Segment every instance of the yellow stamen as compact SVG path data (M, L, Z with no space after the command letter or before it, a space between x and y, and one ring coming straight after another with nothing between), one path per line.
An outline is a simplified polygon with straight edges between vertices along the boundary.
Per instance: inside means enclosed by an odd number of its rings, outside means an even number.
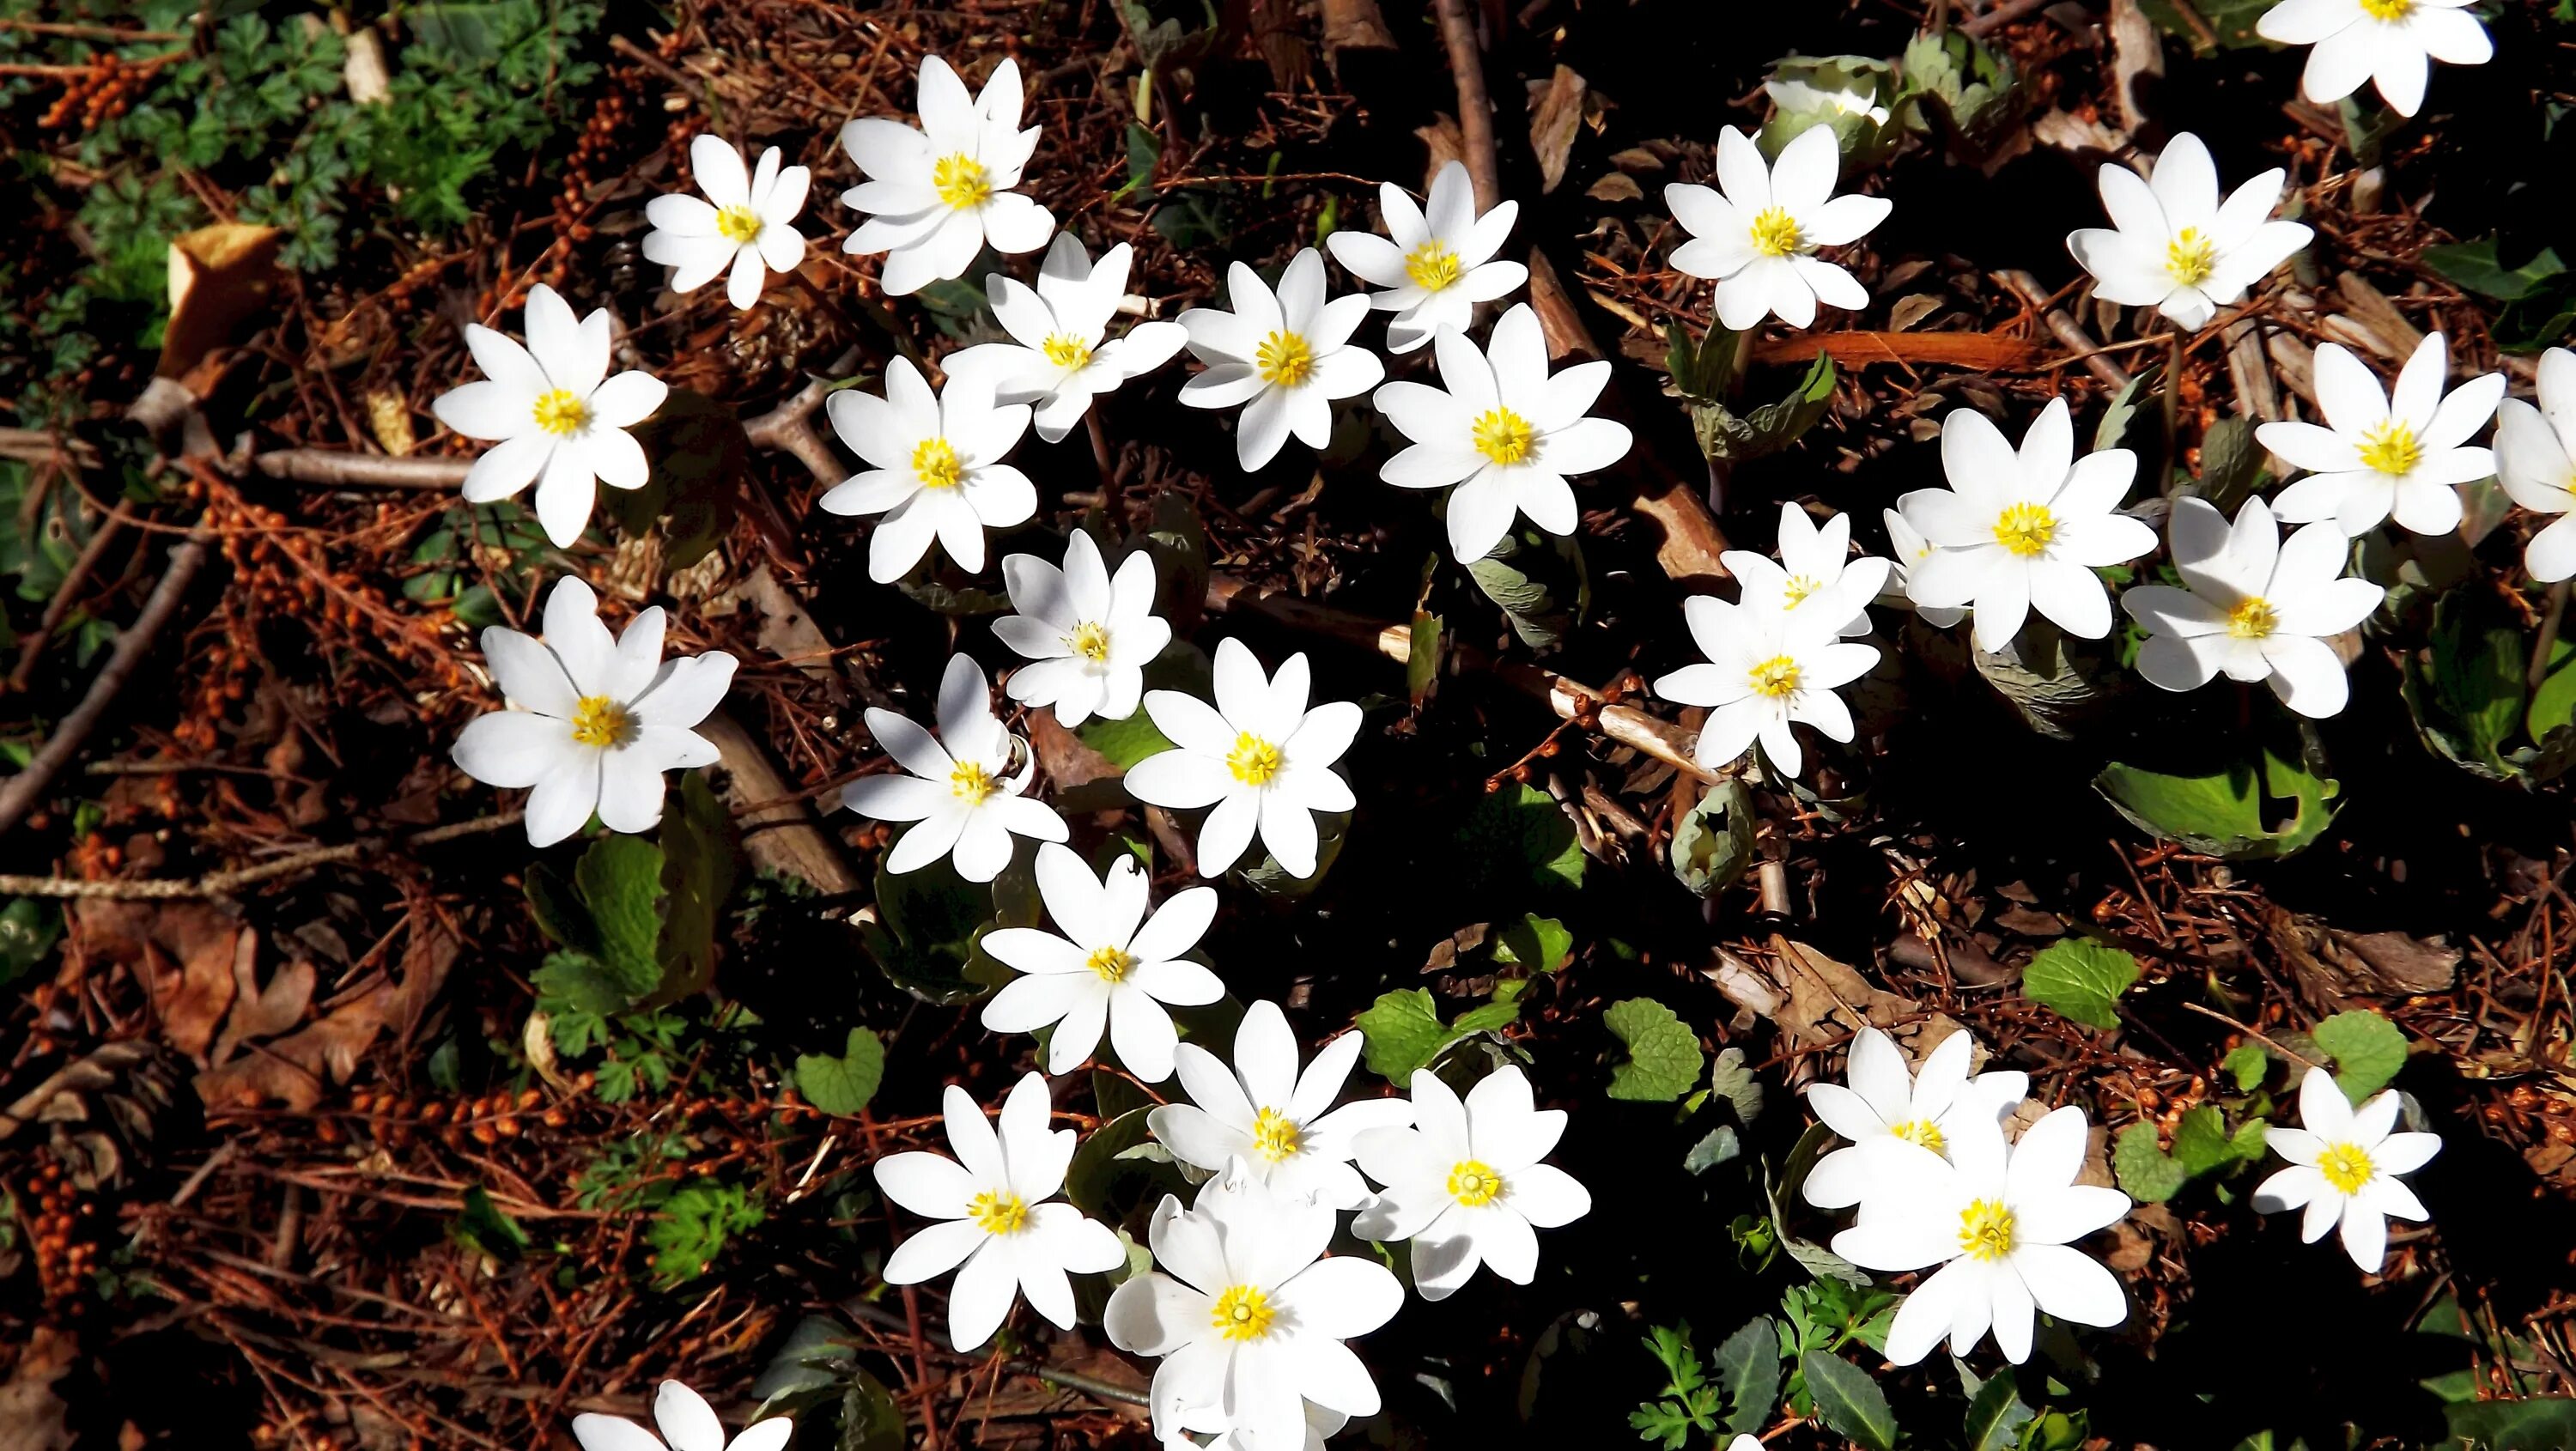
M958 454L944 438L929 438L916 445L910 464L923 487L938 490L954 489L960 486L964 467Z
M1995 540L2013 554L2027 558L2043 555L2052 540L2058 525L2047 506L2025 503L2012 505L2001 513L1993 529Z
M1406 274L1414 284L1430 292L1439 292L1455 284L1464 271L1455 252L1436 240L1430 240L1415 248L1405 259Z
M1758 663L1749 672L1751 688L1758 695L1775 700L1787 697L1798 691L1801 673L1798 661L1784 653Z
M1093 950L1086 959L1085 966L1104 982L1115 984L1123 981L1136 965L1136 959L1117 948L1105 946Z
M1267 335L1257 349L1255 361L1258 375L1264 381L1288 387L1299 387L1308 382L1314 372L1314 359L1311 347L1300 335L1284 331L1273 331Z
M1092 348L1080 339L1063 335L1051 335L1044 343L1043 354L1051 365L1070 371L1077 371L1087 366L1092 358Z
M936 162L933 173L933 184L940 201L952 209L966 209L979 206L991 197L994 189L985 168L963 153L952 153Z
M1242 732L1227 758L1227 765L1234 778L1245 785L1261 788L1275 777L1284 764L1279 746L1248 732Z
M2216 250L2214 240L2194 228L2185 228L2168 243L2166 269L2170 278L2181 287L2195 287L2208 279L2214 269Z
M2375 1165L2367 1151L2357 1144L2337 1143L2328 1146L2318 1159L2317 1167L2329 1184L2341 1193L2348 1196L2358 1193L2375 1176Z
M2014 1248L2015 1219L2011 1210L2002 1202L1995 1200L1976 1200L1961 1210L1958 1244L1963 1254L1981 1261L1992 1262L2009 1256Z
M2416 0L2360 0L2361 7L2367 15L2383 22L2393 22L2405 19L2415 10Z
M1096 664L1105 661L1110 651L1110 637L1106 627L1096 622L1085 621L1079 624L1071 634L1065 637L1065 643L1074 654Z
M2359 461L2364 468L2391 476L2404 477L2417 467L2423 456L2422 444L2412 428L2404 422L2392 419L2366 431L2359 449Z
M1019 1232L1025 1225L1029 1216L1028 1206L1018 1195L1005 1191L986 1191L975 1196L970 1202L970 1217L978 1226L995 1235L1010 1235Z
M1277 1312L1270 1306L1266 1293L1256 1285L1240 1284L1227 1288L1215 1301L1211 1314L1212 1327L1227 1341L1241 1342L1261 1339L1267 1335Z
M763 220L747 205L733 205L718 210L717 229L722 238L739 245L756 242L763 230Z
M2278 626L2277 610L2263 597L2248 597L2231 610L2226 631L2231 637L2248 640L2261 640L2274 633Z
M532 407L532 417L540 429L558 436L568 436L582 431L590 421L590 409L584 399L568 390L556 389L538 397Z
M1784 257L1799 253L1804 247L1803 235L1797 221L1783 209L1775 206L1764 210L1755 216L1750 228L1750 242L1757 253L1771 257Z
M1298 1123L1278 1110L1265 1106L1257 1112L1252 1134L1256 1149L1265 1160L1276 1163L1297 1155L1301 1146L1301 1132Z
M620 703L606 696L593 695L578 699L572 718L572 737L578 745L601 748L621 745L633 737L635 723L633 717Z
M1504 1192L1505 1182L1495 1170L1480 1161L1462 1160L1454 1164L1447 1182L1448 1191L1460 1205L1472 1208L1487 1205Z
M1890 1126L1890 1132L1894 1137L1938 1153L1946 1153L1946 1139L1937 1125L1929 1119L1914 1119Z
M980 805L1000 789L1000 780L980 764L969 761L960 761L953 767L950 777L952 795L970 806Z
M1784 587L1784 608L1793 609L1823 586L1811 576L1797 575L1787 578Z
M1499 407L1487 411L1476 418L1471 429L1472 442L1477 451L1493 463L1507 466L1520 463L1530 455L1535 441L1535 431L1528 421L1513 411Z

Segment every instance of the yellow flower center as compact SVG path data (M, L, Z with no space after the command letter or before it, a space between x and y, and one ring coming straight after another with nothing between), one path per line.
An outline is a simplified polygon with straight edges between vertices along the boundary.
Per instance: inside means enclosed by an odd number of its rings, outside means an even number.
M538 397L532 407L532 419L541 430L559 436L571 436L587 427L591 414L585 399L567 390L556 389Z
M2002 512L1993 528L1995 540L2013 554L2027 558L2044 554L2058 527L2050 510L2044 505L2023 503L2013 505Z
M933 183L940 202L953 209L966 209L979 206L991 197L993 190L987 170L964 153L953 153L940 159L934 166Z
M1029 1216L1028 1206L1018 1195L1005 1191L986 1191L975 1196L970 1202L970 1217L975 1224L993 1235L1014 1235L1025 1226Z
M1798 690L1801 672L1798 662L1791 656L1784 654L1756 663L1749 673L1751 688L1758 695L1775 700L1785 698Z
M1079 338L1062 335L1050 335L1044 343L1043 354L1051 365L1070 371L1077 371L1087 366L1092 358L1092 348Z
M980 764L969 761L962 761L955 764L950 775L951 795L971 806L980 805L1000 789L999 779Z
M1093 950L1085 959L1085 966L1104 982L1115 984L1123 981L1136 965L1136 959L1118 948L1105 946Z
M2278 625L2277 610L2263 597L2248 597L2231 610L2226 631L2231 637L2248 640L2261 640L2273 634Z
M2011 1210L1999 1200L1976 1200L1961 1211L1958 1243L1962 1253L1979 1261L1994 1262L2007 1257L2014 1248L2015 1219Z
M1894 1137L1938 1153L1946 1153L1946 1139L1936 1124L1928 1119L1915 1119L1892 1125L1889 1131Z
M1255 361L1258 375L1264 381L1291 388L1303 386L1313 376L1314 359L1311 347L1300 335L1284 331L1273 331L1266 336L1257 349Z
M617 746L632 738L634 731L634 719L624 706L607 696L595 695L581 698L576 704L572 718L572 737L577 744L601 748Z
M1513 411L1499 407L1482 413L1472 424L1471 437L1475 449L1490 461L1500 465L1517 465L1530 455L1535 441L1535 431L1528 421Z
M919 481L926 488L941 490L958 488L962 481L963 463L954 448L943 438L929 438L917 444L910 463Z
M1256 1149L1265 1160L1275 1163L1291 1158L1301 1150L1301 1134L1297 1122L1278 1110L1266 1106L1257 1111L1252 1134Z
M2362 10L2372 18L2385 22L2401 21L2413 12L2417 0L2360 0Z
M1270 1305L1266 1293L1256 1285L1240 1284L1227 1288L1215 1301L1211 1314L1212 1327L1226 1340L1237 1342L1257 1340L1266 1336L1277 1313Z
M1787 578L1784 587L1784 608L1794 609L1808 597L1822 588L1821 583L1810 576L1798 575Z
M2363 467L2387 475L2402 477L2412 472L2421 461L2423 454L2422 444L2411 427L2392 418L2364 433L2359 450L2359 461Z
M2317 1166L2321 1174L2334 1189L2347 1196L2358 1193L2374 1176L2376 1169L2370 1155L2359 1144L2337 1143L2328 1146L2318 1159Z
M1489 1166L1479 1161L1463 1160L1454 1164L1447 1182L1448 1192L1462 1205L1472 1208L1487 1205L1503 1193L1505 1186L1502 1176Z
M2194 287L2205 281L2214 269L2216 250L2214 240L2194 228L2185 228L2168 243L2166 269L2170 278L2181 287Z
M1105 661L1110 651L1110 637L1106 627L1096 622L1080 622L1071 634L1065 637L1065 643L1073 653L1095 664Z
M1765 256L1782 258L1802 251L1804 240L1799 225L1793 217L1783 209L1775 206L1764 210L1755 216L1750 228L1750 239L1755 252Z
M1227 758L1227 765L1234 778L1243 784L1255 787L1264 786L1276 776L1283 764L1280 747L1249 732L1242 732Z
M750 244L758 239L763 229L763 223L760 217L747 205L733 205L718 210L717 230L723 238L738 245Z
M1464 271L1455 252L1436 240L1429 240L1417 247L1406 257L1405 268L1408 278L1416 285L1430 292L1439 292L1455 284Z

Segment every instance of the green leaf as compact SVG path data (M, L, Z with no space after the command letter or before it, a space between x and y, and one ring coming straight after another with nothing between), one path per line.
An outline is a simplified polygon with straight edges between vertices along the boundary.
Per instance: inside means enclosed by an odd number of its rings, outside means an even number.
M465 1190L461 1215L450 1227L451 1237L477 1252L503 1262L516 1261L532 1241L527 1231L495 1206L484 1189L477 1184Z
M1438 673L1444 624L1443 616L1416 609L1410 624L1406 662L1407 699L1412 709L1418 712L1426 700Z
M2094 777L2093 787L2128 821L2159 839L2234 861L2284 858L2304 849L2322 834L2340 807L2340 783L2320 774L2323 763L2303 725L2300 737L2300 759L2294 760L2273 742L2220 762L2167 772L2115 760ZM2288 803L2288 814L2281 816L2273 803Z
M2250 1119L2231 1134L2221 1109L2204 1104L2186 1111L2175 1125L2172 1156L2193 1177L2223 1170L2241 1163L2261 1160L2268 1126L2260 1117Z
M2540 683L2532 692L2525 717L2525 730L2534 743L2547 743L2554 731L2576 724L2576 642L2563 635L2553 640Z
M2105 1031L2118 1027L2116 1001L2141 975L2135 958L2125 951L2083 939L2067 938L2050 945L2035 956L2024 970L2023 995L2073 1021Z
M556 1012L557 1002L592 1017L612 1017L627 1011L636 1001L625 978L607 967L600 959L579 951L565 950L549 954L531 976L541 1006ZM558 1023L558 1046L570 1053L586 1051L586 1044L576 1046L566 1042L562 1029L570 1025Z
M733 407L685 388L673 388L658 411L632 431L653 463L648 483L637 490L603 490L602 501L629 537L642 537L664 519L664 569L686 569L704 558L732 529L742 482L749 470L750 443Z
M936 1004L954 1004L984 995L993 984L979 980L969 971L976 935L997 918L995 903L1000 884L989 887L964 882L945 858L906 874L889 874L880 866L875 879L877 921L860 923L862 944L891 982L914 996Z
M1893 1451L1897 1439L1898 1424L1883 1392L1866 1372L1844 1358L1820 1351L1809 1351L1800 1356L1799 1367L1819 1417L1831 1430L1873 1451Z
M2521 724L2526 708L2527 647L2522 632L2485 601L2488 591L2456 589L2444 593L2435 605L2433 628L2425 648L2408 654L2402 679L2403 694L2421 737L2433 751L2474 774L2493 780L2509 780L2523 769L2505 756L2505 744Z
M2279 0L2191 0L2191 8L2208 28L2188 22L2174 0L2140 0L2140 9L2162 32L2186 40L2198 54L2211 54L2210 37L2215 37L2218 49L2267 49L2270 45L2255 29L2258 20Z
M1604 1013L1603 1024L1627 1048L1626 1060L1614 1066L1608 1097L1628 1101L1667 1102L1679 1099L1696 1085L1704 1059L1696 1033L1667 1006L1651 998L1631 998L1613 1005Z
M2128 1124L2117 1137L2111 1159L2122 1190L2140 1202L2160 1203L2177 1194L2192 1176L2189 1169L2161 1149L2156 1126L2144 1121Z
M2004 1366L1980 1386L1970 1404L1963 1425L1963 1444L1967 1451L2014 1451L2022 1428L2034 1419L2036 1412L2019 1398L2012 1369Z
M1586 860L1572 824L1549 794L1525 783L1510 783L1480 797L1452 840L1460 887L1473 896L1524 894L1532 888L1559 890L1581 886Z
M2403 1067L2408 1051L2404 1033L2384 1016L2364 1008L2336 1014L2319 1023L2312 1036L2319 1050L2333 1059L2336 1081L2356 1107L2385 1087Z
M1672 868L1679 881L1704 899L1737 882L1753 863L1756 815L1750 792L1741 779L1732 778L1706 792L1690 811L1675 822L1668 852Z
M666 811L658 834L662 854L661 885L667 902L657 948L662 980L651 1001L670 1002L703 989L713 978L717 929L735 879L735 839L729 814L699 771L683 775L675 809Z
M663 851L656 844L628 835L610 834L594 842L575 865L574 884L599 933L598 960L616 977L631 998L641 999L655 990L663 977L658 952L661 924Z
M1695 435L1704 455L1712 461L1738 463L1778 453L1791 446L1819 421L1830 406L1837 375L1829 354L1818 352L1800 383L1781 399L1740 416L1719 402L1702 403L1692 410Z
M2535 1397L2523 1400L2469 1402L2444 1408L2450 1435L2472 1451L2561 1451L2576 1446L2576 1399L2561 1397Z
M1491 954L1496 962L1521 966L1540 972L1553 972L1566 963L1572 952L1573 936L1561 921L1532 913L1505 927L1494 943Z
M2423 264L2458 287L2500 301L2511 302L2528 296L2567 270L2553 249L2544 248L2519 266L2507 268L2501 261L2497 238L2491 237L2472 241L2423 247L2419 255Z
M647 1242L655 1249L654 1274L666 1287L702 1276L733 1237L758 1225L765 1217L765 1206L742 1186L709 1179L693 1179L672 1192L661 1204L659 1214L646 1231Z
M1754 1317L1711 1352L1710 1363L1729 1410L1724 1422L1727 1431L1741 1435L1757 1431L1764 1425L1777 1402L1783 1377L1774 1322L1767 1316Z
M2260 1087L2268 1074L2270 1062L2269 1053L2258 1044L2247 1043L2231 1051L2222 1062L2222 1070L2228 1074L2239 1092L2251 1092Z
M841 1117L854 1117L871 1101L881 1082L885 1060L884 1045L875 1033L861 1026L849 1029L845 1052L841 1055L810 1054L798 1056L795 1063L795 1084L806 1100L825 1113Z
M2203 435L2198 482L2200 497L2231 517L2255 491L2263 477L2264 450L2256 442L2253 421L2242 415L2232 415L2209 427Z
M1669 318L1666 327L1667 350L1666 365L1672 390L1684 399L1712 404L1726 397L1732 388L1741 335L1716 324L1702 338L1694 340L1680 318Z
M1408 1083L1414 1072L1429 1065L1460 1033L1442 1021L1429 990L1415 989L1386 992L1355 1019L1364 1036L1365 1058L1369 1069L1399 1086Z
M1187 1193L1187 1182L1171 1161L1131 1156L1130 1152L1151 1143L1148 1105L1123 1113L1082 1140L1066 1170L1065 1197L1086 1213L1114 1226L1125 1218L1129 1210L1157 1201L1163 1193Z
M1175 748L1173 744L1155 725L1146 711L1140 708L1122 721L1094 715L1073 731L1081 741L1123 769L1131 768L1146 758Z
M1741 1140L1736 1128L1726 1125L1721 1125L1708 1131L1686 1154L1683 1164L1685 1171L1696 1175L1738 1158L1741 1153Z
M890 1391L864 1369L856 1369L842 1398L840 1433L834 1451L902 1451L908 1440L908 1428L903 1410Z
M1466 566L1472 581L1505 613L1519 641L1537 652L1555 648L1569 631L1588 596L1588 583L1579 549L1570 537L1561 539L1525 526L1507 534L1494 552Z
M22 977L45 960L61 930L61 912L54 906L31 897L12 898L0 911L0 986Z

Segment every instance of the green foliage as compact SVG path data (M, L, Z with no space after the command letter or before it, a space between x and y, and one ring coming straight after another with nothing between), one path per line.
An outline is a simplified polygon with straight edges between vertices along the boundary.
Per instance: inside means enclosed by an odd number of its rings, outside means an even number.
M1894 68L1889 61L1850 55L1829 57L1786 57L1774 63L1771 80L1807 84L1821 91L1863 97L1869 103L1851 111L1832 104L1798 112L1782 106L1756 137L1767 158L1776 159L1781 149L1803 131L1819 125L1832 128L1849 177L1885 161L1904 138L1903 127L1873 120L1867 112L1870 106L1887 107L1898 90Z
M1883 1392L1867 1372L1840 1356L1815 1350L1800 1357L1800 1369L1818 1417L1831 1430L1872 1451L1894 1451L1898 1430L1896 1419Z
M1580 549L1573 536L1555 536L1525 525L1507 533L1494 552L1466 566L1472 580L1505 614L1518 640L1532 650L1544 652L1555 648L1589 607L1589 578Z
M1628 1419L1642 1440L1657 1443L1671 1451L1685 1446L1694 1431L1706 1437L1758 1431L1779 1398L1781 1370L1773 1321L1758 1316L1740 1328L1709 1356L1709 1373L1703 1373L1688 1323L1652 1327L1642 1343L1664 1368L1667 1383L1657 1398L1641 1403Z
M1740 415L1723 402L1698 402L1691 410L1695 437L1704 456L1714 462L1739 463L1781 452L1796 442L1820 420L1829 407L1837 379L1836 370L1829 356L1819 351L1799 383L1781 398Z
M703 559L733 528L736 500L749 467L750 444L734 408L689 389L672 389L657 412L634 428L633 434L653 464L647 483L636 489L601 488L599 499L629 538L641 538L663 520L666 569L686 569Z
M402 586L403 597L418 604L446 603L457 622L478 630L508 623L483 575L486 569L516 599L530 596L532 579L550 546L536 518L513 500L482 505L458 503L414 547Z
M864 1027L853 1027L848 1031L846 1047L842 1055L802 1054L795 1061L795 1084L805 1099L823 1112L842 1117L855 1116L868 1105L880 1085L885 1065L885 1051L879 1036Z
M2209 1104L2190 1108L2177 1123L2170 1155L2161 1148L2155 1124L2142 1121L2126 1126L2117 1138L2112 1161L2122 1189L2141 1202L2161 1202L2169 1199L2195 1177L2229 1171L2238 1165L2259 1162L2263 1156L2267 1125L2261 1118L2250 1119L2230 1134L2222 1111Z
M976 945L982 932L1001 922L1009 883L1018 876L1017 868L1006 872L989 887L963 881L945 857L913 872L897 875L879 868L875 878L876 920L859 922L862 945L891 982L919 999L936 1004L962 1003L984 995L1007 978L1007 970L983 960ZM1018 925L1036 925L1034 915Z
M2034 956L2023 972L2023 995L2076 1022L2105 1031L2118 1027L2116 1004L2118 997L2138 980L2140 973L2135 958L2125 951L2079 938L2065 938L2048 946Z
M765 1217L765 1206L750 1188L704 1178L693 1179L670 1192L659 1204L660 1215L646 1231L646 1241L654 1250L654 1275L667 1287L702 1276L732 1238L760 1224Z
M532 1241L527 1231L495 1206L485 1190L477 1184L465 1190L461 1215L449 1225L450 1237L473 1251L504 1262L517 1260Z
M2011 135L2029 99L2015 68L2005 53L1957 30L1917 35L1901 57L1898 108L1895 120L1927 135L1946 134L1951 152L1962 160L1980 161Z
M1732 778L1706 792L1691 810L1674 822L1669 852L1672 869L1682 883L1703 898L1713 895L1739 880L1754 860L1756 815L1749 790L1740 779Z
M1679 1099L1696 1085L1704 1059L1696 1033L1667 1006L1650 998L1631 998L1612 1005L1603 1015L1603 1025L1626 1048L1626 1060L1614 1065L1608 1096L1616 1100L1667 1102Z
M1561 921L1532 913L1523 915L1519 921L1503 926L1492 942L1492 957L1497 963L1524 967L1541 972L1554 972L1568 960L1572 952L1574 937Z
M2576 273L2570 273L2553 248L2545 248L2517 266L2505 264L2495 237L2428 247L2420 253L2423 263L2452 284L2503 303L2490 330L2499 347L2508 352L2533 353L2563 339L2576 323Z
M2248 1043L2230 1051L2222 1063L2222 1070L2228 1074L2239 1092L2251 1092L2260 1087L2269 1071L2270 1055L2260 1045Z
M2403 1067L2408 1052L2404 1033L2384 1016L2364 1008L2337 1014L2320 1022L2312 1034L2317 1047L2333 1060L2336 1082L2356 1106L2384 1088Z
M2324 764L2310 733L2303 726L2296 760L2280 743L2266 741L2216 765L2168 772L2114 760L2094 777L2093 787L2126 819L2149 834L2199 852L2238 861L2284 858L2305 849L2323 833L2340 807L2340 783L2322 774Z
M2271 45L2254 30L2259 19L2279 0L2191 0L2191 14L2202 23L2194 24L2173 0L2140 0L2140 8L2163 33L2186 40L2197 53L2207 55L2219 49L2259 49Z
M1475 895L1511 897L1537 888L1543 891L1580 887L1587 861L1571 823L1548 793L1525 783L1509 783L1481 797L1465 818L1451 844L1450 861L1454 863L1460 889Z
M1474 1033L1499 1029L1518 1019L1520 995L1526 980L1506 980L1497 984L1493 1001L1462 1012L1454 1022L1444 1023L1428 989L1387 991L1355 1019L1363 1033L1366 1066L1398 1086L1409 1082L1414 1071L1430 1066L1450 1045Z
M2562 1451L2576 1444L2576 1399L2561 1397L2534 1397L2522 1400L2469 1402L2444 1408L2450 1435L2472 1451Z
M1188 1184L1168 1150L1149 1136L1150 1103L1121 1112L1081 1141L1066 1171L1065 1192L1067 1199L1091 1215L1114 1226L1131 1211L1156 1202L1166 1193L1187 1194ZM1105 1097L1101 1105L1105 1115L1113 1105Z
M2016 1451L2022 1430L2032 1422L2037 1414L2019 1398L2014 1372L2008 1365L1978 1386L1972 1397L1962 1425L1962 1443L1966 1451Z
M61 916L56 906L30 897L11 898L0 910L0 986L4 986L31 971L46 959L61 931Z

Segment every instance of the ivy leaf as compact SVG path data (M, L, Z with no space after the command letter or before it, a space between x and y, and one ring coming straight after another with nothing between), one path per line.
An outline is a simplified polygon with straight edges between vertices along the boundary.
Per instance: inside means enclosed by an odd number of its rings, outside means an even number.
M2217 1107L2203 1104L2187 1111L2178 1121L2174 1134L2173 1157L2191 1175L2196 1176L2226 1169L2238 1163L2257 1161L2262 1157L2268 1127L2265 1120L2253 1117L2231 1134L2226 1125L2225 1116Z
M2162 1150L2155 1125L2142 1121L2128 1125L2118 1134L2113 1153L2113 1165L2122 1190L2140 1202L2161 1203L2179 1192L2191 1176L2189 1169Z
M2257 1044L2247 1043L2231 1051L2222 1062L2222 1070L2228 1074L2239 1092L2251 1092L2260 1087L2269 1073L2270 1057L2266 1050Z
M2106 1031L2119 1026L2115 1000L2141 976L2135 958L2123 950L2072 937L2050 945L2034 957L2023 972L2023 994L2075 1022Z
M1539 972L1555 972L1572 954L1573 936L1560 920L1525 913L1521 920L1504 928L1491 951L1495 962L1526 967Z
M1758 1430L1766 1421L1778 1399L1783 1376L1775 1324L1768 1316L1756 1316L1718 1346L1710 1358L1718 1386L1725 1394L1729 1411L1724 1424L1730 1433L1745 1434Z
M1387 992L1356 1017L1357 1024L1363 1034L1367 1067L1397 1085L1407 1084L1414 1072L1429 1065L1459 1034L1441 1020L1431 993L1419 988Z
M1611 1098L1629 1101L1667 1102L1679 1099L1697 1083L1704 1058L1695 1032L1665 1005L1651 998L1633 998L1614 1004L1604 1013L1603 1024L1627 1049L1627 1060L1615 1066L1608 1094Z
M1885 1396L1868 1373L1844 1358L1820 1351L1810 1351L1800 1355L1800 1369L1819 1416L1830 1429L1872 1451L1894 1451L1898 1424Z
M2408 1052L2404 1033L2381 1014L2367 1010L2351 1010L2320 1021L2312 1035L2318 1049L2333 1059L2336 1081L2356 1107L2385 1087L2402 1069Z
M874 1032L861 1026L849 1029L843 1055L811 1054L799 1055L795 1063L795 1084L805 1099L823 1112L840 1117L855 1117L872 1099L882 1080L885 1058L883 1043Z

